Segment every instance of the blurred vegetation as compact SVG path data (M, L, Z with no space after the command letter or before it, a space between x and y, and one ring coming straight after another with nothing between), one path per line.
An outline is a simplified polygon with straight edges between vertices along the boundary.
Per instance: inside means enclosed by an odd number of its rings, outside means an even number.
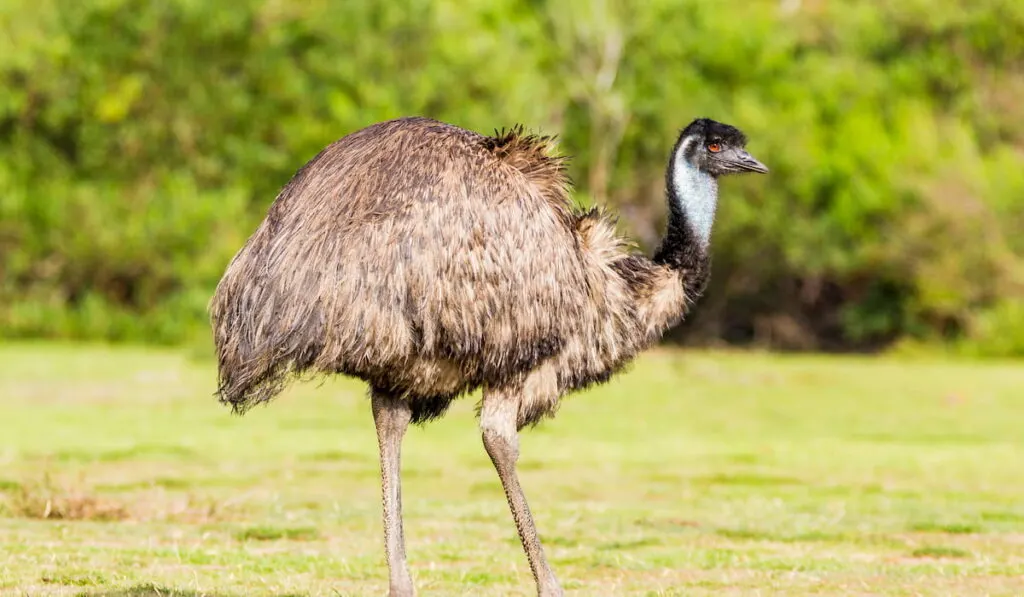
M623 212L623 227L649 249L656 243L664 222L663 171L676 132L695 116L708 116L740 126L751 138L750 150L773 168L770 176L726 181L716 236L713 284L684 331L687 341L749 343L800 349L872 349L900 340L945 343L976 354L1024 355L1024 77L1024 4L1018 0L911 0L892 4L814 0L758 1L738 5L691 0L603 1L480 0L310 1L166 2L5 0L0 15L0 335L176 342L205 331L205 305L223 269L295 170L330 142L369 123L419 113L485 132L521 121L535 130L558 133L583 200L610 203Z

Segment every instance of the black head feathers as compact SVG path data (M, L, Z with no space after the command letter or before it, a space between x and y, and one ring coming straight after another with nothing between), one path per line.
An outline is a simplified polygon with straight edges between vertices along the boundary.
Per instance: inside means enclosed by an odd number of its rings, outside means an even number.
M692 121L682 132L679 138L684 139L694 135L702 136L707 143L722 143L734 147L745 147L747 139L744 133L735 127L706 118L699 118Z
M728 174L748 172L767 173L767 167L748 153L745 148L747 139L743 132L733 126L705 118L699 118L690 123L680 134L673 152L674 156L680 157L698 170L715 177Z

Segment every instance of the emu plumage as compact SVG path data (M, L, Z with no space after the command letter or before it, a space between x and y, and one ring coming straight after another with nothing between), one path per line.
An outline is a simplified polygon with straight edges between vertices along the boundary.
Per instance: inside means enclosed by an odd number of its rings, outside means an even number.
M766 170L743 150L746 140L734 127L704 119L696 120L679 136L667 174L670 211L669 233L653 260L640 255L615 233L615 222L599 210L580 210L573 205L562 158L551 156L549 138L524 135L520 129L490 137L425 118L406 118L372 125L334 142L304 166L281 191L263 222L228 266L210 306L219 363L219 397L239 412L272 399L295 373L345 374L367 380L380 443L386 543L393 595L413 594L402 535L399 471L401 439L409 422L422 423L443 414L454 398L482 386L484 392L480 413L483 441L503 483L540 595L558 595L562 592L546 561L515 472L519 429L554 413L562 395L607 379L679 321L704 288L708 274L710 229L717 199L717 176L731 172Z

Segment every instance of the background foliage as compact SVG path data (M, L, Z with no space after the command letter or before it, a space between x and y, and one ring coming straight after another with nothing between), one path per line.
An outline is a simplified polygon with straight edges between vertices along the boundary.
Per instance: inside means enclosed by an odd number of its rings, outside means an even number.
M408 114L424 114L483 132L518 122L559 135L582 200L612 203L622 211L624 228L651 249L664 226L663 172L677 130L698 114L733 123L749 133L751 151L772 167L771 176L727 181L716 231L713 284L684 331L688 341L766 344L783 348L854 349L884 346L902 338L941 342L980 354L1024 354L1024 104L1024 5L1017 0L909 0L896 4L809 0L757 1L739 5L691 0L604 1L600 0L406 0L383 2L240 0L234 2L93 0L5 0L0 9L0 335L115 339L173 342L204 332L206 303L223 269L293 172L331 140L376 121Z

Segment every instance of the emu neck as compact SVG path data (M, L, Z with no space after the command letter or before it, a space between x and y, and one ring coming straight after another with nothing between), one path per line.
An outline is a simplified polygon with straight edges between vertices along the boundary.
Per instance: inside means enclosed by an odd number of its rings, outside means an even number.
M686 156L694 139L688 139L677 144L666 174L669 211L668 233L654 258L656 262L676 270L681 274L687 295L694 298L704 291L710 267L710 241L718 195L718 186L716 178L692 165Z

